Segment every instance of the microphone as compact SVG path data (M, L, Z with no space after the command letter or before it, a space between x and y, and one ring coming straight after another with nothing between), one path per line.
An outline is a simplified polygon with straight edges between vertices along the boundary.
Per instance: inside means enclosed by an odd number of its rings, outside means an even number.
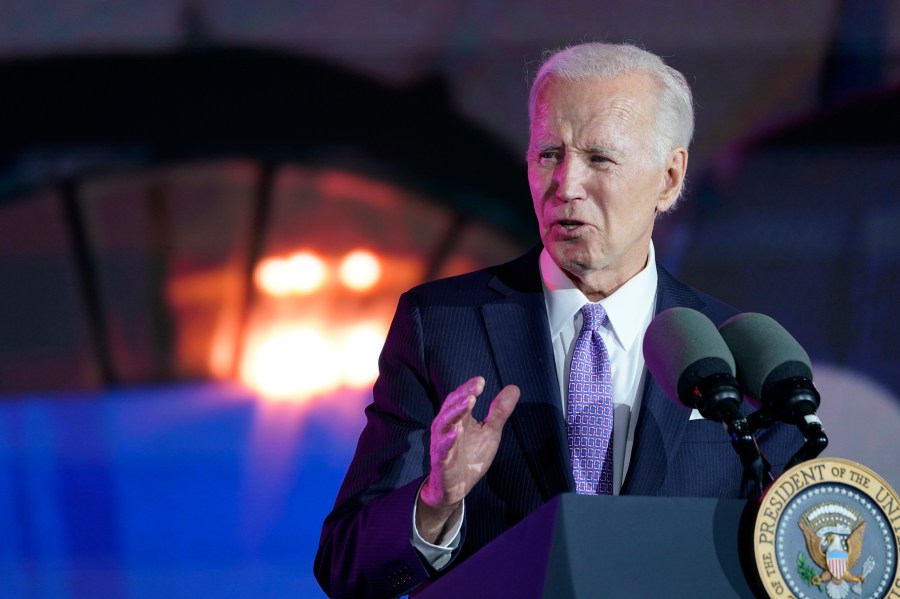
M648 369L670 399L684 406L696 409L707 419L727 423L745 418L739 408L742 398L740 388L735 378L735 362L730 350L712 322L704 315L692 309L679 307L663 311L650 323L644 337L643 352Z
M789 467L818 455L827 445L828 441L816 412L820 404L820 396L813 383L812 365L808 355L800 345L780 324L770 317L760 313L744 313L731 318L720 326L720 332L736 361L738 380L760 410L750 417L753 424L768 426L773 419L797 426L807 442L787 465Z
M735 376L735 361L730 350L714 324L703 314L689 308L677 307L661 312L650 324L643 339L643 352L648 369L670 399L684 406L697 409L704 418L723 423L746 470L762 487L768 479L769 465L761 455L747 420L741 411L742 393Z

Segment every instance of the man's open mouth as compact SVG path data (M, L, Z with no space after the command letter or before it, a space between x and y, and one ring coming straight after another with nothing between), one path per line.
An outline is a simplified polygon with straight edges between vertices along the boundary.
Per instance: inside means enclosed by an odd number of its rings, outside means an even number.
M571 220L560 220L555 223L567 230L573 230L585 224L581 221Z

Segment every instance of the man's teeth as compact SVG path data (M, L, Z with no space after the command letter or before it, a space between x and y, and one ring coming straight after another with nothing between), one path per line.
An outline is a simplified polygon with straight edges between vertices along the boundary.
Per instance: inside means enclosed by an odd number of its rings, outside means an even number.
M571 221L560 221L560 225L568 229L573 229L579 226L582 223Z

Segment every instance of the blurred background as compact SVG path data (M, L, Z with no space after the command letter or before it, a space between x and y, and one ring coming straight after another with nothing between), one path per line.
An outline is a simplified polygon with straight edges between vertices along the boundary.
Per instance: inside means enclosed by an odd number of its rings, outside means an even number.
M900 383L897 379L900 278L900 2L884 0L610 2L574 0L557 3L472 0L373 3L210 0L1 0L0 22L0 597L322 597L311 570L322 520L330 509L361 429L380 348L400 292L418 283L511 259L538 240L525 177L526 91L544 50L582 41L632 41L662 55L691 81L698 110L685 202L659 223L656 255L678 277L746 311L767 312L792 332L812 357L832 454L862 462L899 488Z

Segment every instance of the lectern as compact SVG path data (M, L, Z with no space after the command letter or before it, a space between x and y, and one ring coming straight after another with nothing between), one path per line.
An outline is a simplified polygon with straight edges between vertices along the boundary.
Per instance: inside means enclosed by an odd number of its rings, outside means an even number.
M762 597L752 555L752 530L757 506L749 501L694 498L619 497L566 495L558 496L435 582L414 595L418 599L514 597L518 599L543 598L713 598L717 599Z

